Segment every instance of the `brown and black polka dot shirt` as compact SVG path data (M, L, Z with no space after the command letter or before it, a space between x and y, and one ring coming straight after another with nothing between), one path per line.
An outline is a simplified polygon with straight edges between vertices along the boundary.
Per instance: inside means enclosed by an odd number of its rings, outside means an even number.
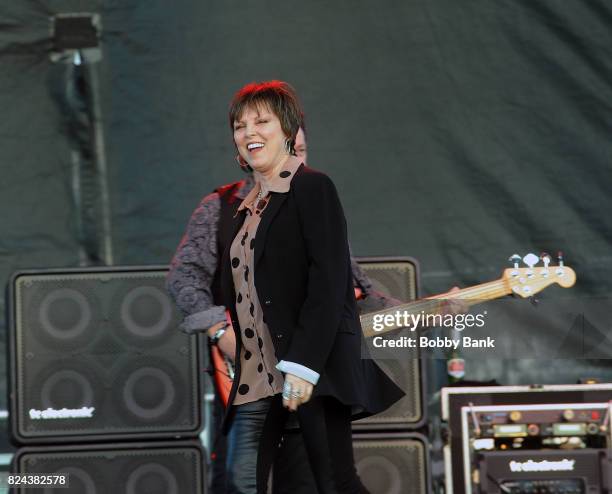
M254 401L283 392L283 374L276 368L277 362L273 344L255 288L254 271L254 245L258 227L261 219L261 215L268 203L270 192L287 193L290 188L291 180L302 162L299 158L290 156L276 177L267 180L255 171L256 184L240 205L238 210L247 209L245 220L231 246L230 251L233 279L236 296L236 310L241 332L242 347L240 357L242 371L237 393L233 405L239 405Z

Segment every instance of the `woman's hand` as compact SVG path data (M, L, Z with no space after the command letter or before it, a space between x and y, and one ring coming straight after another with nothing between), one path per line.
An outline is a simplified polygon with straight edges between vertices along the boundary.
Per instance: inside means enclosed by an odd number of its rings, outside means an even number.
M226 328L225 332L218 341L217 345L219 349L231 362L235 362L236 336L233 327L230 323ZM208 336L213 337L218 330L224 327L227 323L223 321L212 326L208 330Z
M313 391L313 385L307 381L295 375L287 373L285 376L285 380L283 390L283 405L291 411L296 411L299 406L309 401Z

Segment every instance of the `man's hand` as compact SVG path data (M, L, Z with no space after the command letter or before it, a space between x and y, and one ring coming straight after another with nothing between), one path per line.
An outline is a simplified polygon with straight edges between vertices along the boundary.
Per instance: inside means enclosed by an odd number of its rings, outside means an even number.
M220 351L233 363L235 360L236 336L232 325L228 324L225 332L218 341L217 345ZM209 337L213 337L219 329L223 328L228 323L224 322L220 322L210 327L207 332Z
M444 300L446 303L443 309L443 314L450 314L454 315L467 313L469 309L469 304L461 299L459 298L448 298ZM456 286L446 293L450 295L461 290Z
M314 388L312 384L305 380L292 374L287 373L285 377L285 381L283 389L283 405L291 411L296 411L299 406L309 401L311 397Z

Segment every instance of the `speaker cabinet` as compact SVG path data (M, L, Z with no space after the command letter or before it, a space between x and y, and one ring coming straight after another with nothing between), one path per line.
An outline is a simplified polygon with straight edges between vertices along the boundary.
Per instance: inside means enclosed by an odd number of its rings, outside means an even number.
M419 267L416 259L409 257L356 257L359 266L368 276L372 283L372 288L376 291L404 302L408 302L414 300L419 297Z
M9 326L10 370L10 416L13 439L20 444L149 439L155 438L196 436L201 429L201 354L196 337L188 336L178 330L179 316L165 289L166 268L141 268L54 270L18 273L12 277L9 296L11 315Z
M427 439L419 433L397 433L395 434L379 434L353 435L353 442L356 468L363 484L371 494L426 494L431 492L430 482L429 447Z
M399 359L395 357L374 359L381 368L406 394L404 398L382 413L354 422L353 426L355 430L371 429L375 430L386 429L405 429L412 430L420 427L426 422L426 410L424 396L425 382L424 370L418 349L411 350L405 349L412 352L412 358ZM388 258L384 257L362 257L357 259L359 265L372 282L372 288L378 292L404 302L415 300L419 295L418 277L419 273L418 264L413 258L407 257ZM373 312L382 308L374 305L368 306L367 300L359 308L366 312Z
M18 450L13 461L12 469L13 473L26 474L49 474L67 477L68 487L51 486L47 488L21 488L18 492L26 494L37 494L56 491L65 494L203 494L205 490L205 459L202 448L197 441L179 441L173 442L124 443L89 446L58 446L28 447Z

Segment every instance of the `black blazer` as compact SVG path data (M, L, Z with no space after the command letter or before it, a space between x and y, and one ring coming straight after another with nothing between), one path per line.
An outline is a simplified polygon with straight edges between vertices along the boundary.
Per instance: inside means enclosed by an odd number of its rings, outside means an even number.
M299 363L319 373L320 379L314 390L313 396L334 396L344 404L352 406L355 419L383 411L403 396L403 392L388 378L372 360L361 358L362 333L355 301L344 213L334 184L326 175L302 164L297 170L288 193L272 193L256 233L254 249L255 286L274 345L277 359ZM220 228L222 255L220 275L221 290L224 303L231 313L237 336L236 355L240 355L241 341L235 306L235 298L229 252L230 245L244 221L245 209ZM240 363L237 358L234 383L230 396L230 404L234 399L240 376ZM234 211L239 205L239 201L234 204Z

